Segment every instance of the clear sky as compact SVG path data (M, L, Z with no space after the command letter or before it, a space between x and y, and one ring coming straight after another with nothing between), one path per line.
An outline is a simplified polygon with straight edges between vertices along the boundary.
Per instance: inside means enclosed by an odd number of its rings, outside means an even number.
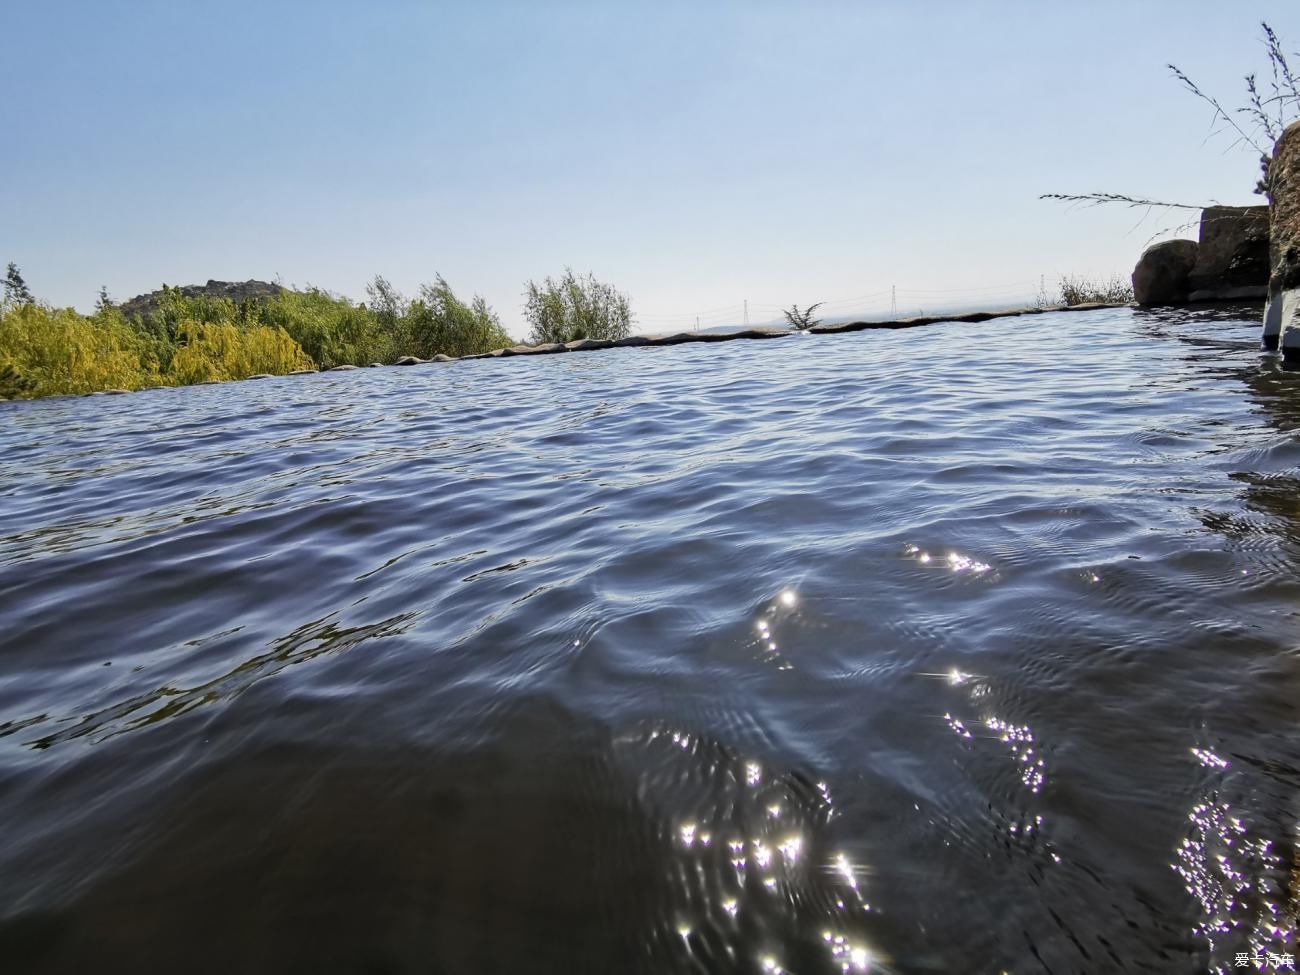
M1268 19L1291 50L1300 48L1300 3L1288 2L942 3L406 2L7 1L0 24L0 262L17 261L38 298L89 310L101 283L118 299L170 284L277 277L363 298L365 282L380 272L406 293L441 272L464 298L481 292L520 336L523 282L574 267L628 291L643 330L730 318L747 298L755 321L774 306L831 299L833 312L889 308L879 294L897 286L900 307L1027 295L1061 274L1126 274L1150 236L1178 219L1112 208L1072 209L1036 199L1039 192L1113 190L1192 202L1252 203L1257 159L1210 132L1210 111L1169 77L1170 60L1231 106L1242 103L1242 75L1264 65L1258 21Z

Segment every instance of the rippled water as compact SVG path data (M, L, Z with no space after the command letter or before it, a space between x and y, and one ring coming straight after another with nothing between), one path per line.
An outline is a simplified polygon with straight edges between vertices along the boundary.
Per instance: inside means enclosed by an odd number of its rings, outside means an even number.
M1238 952L1295 952L1300 574L1300 378L1258 351L1257 311L1155 314L1117 310L879 332L377 370L0 407L0 967L7 971L402 972L1229 972Z

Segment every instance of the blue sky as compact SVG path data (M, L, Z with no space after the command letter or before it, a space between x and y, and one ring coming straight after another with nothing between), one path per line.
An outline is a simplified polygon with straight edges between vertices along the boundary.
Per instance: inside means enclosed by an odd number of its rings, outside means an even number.
M1172 60L1230 105L1240 104L1243 73L1262 67L1261 18L1300 50L1300 6L1288 3L671 3L345 3L43 2L5 4L0 83L0 262L16 260L39 298L88 310L101 283L120 299L170 283L259 278L319 286L359 298L376 272L408 293L439 272L465 297L481 292L520 336L523 282L574 266L626 290L644 330L726 319L748 298L754 321L775 306L831 299L833 313L887 308L891 285L905 307L997 300L1036 291L1039 276L1127 274L1150 236L1179 218L1110 208L1071 209L1036 199L1039 192L1113 190L1192 202L1250 203L1258 163L1224 136L1209 139L1210 110L1180 89L1164 66Z

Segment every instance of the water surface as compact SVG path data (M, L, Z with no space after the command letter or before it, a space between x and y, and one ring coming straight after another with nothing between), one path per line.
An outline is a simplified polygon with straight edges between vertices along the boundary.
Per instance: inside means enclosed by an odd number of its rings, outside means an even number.
M1300 379L1257 350L1257 313L1110 310L918 329L460 363L1 406L0 431L0 952L6 971L377 972L1230 972L1237 952L1295 951L1300 555Z

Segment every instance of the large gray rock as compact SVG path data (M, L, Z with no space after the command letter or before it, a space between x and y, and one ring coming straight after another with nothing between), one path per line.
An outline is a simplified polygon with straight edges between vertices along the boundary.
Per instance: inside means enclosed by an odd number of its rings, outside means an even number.
M1270 168L1271 198L1271 270L1270 285L1282 290L1300 288L1300 121L1288 127L1276 144Z
M1264 321L1264 345L1275 349L1280 342L1287 359L1300 358L1300 121L1289 126L1275 145L1269 169L1270 197L1270 259L1269 298Z
M1195 265L1199 248L1196 241L1177 239L1155 244L1143 252L1132 275L1135 301L1140 305L1147 306L1178 304L1186 301L1190 292L1189 277Z
M1228 206L1215 206L1203 209L1200 225L1200 238L1195 264L1188 278L1189 301L1261 298L1266 295L1269 272L1269 212L1267 206L1234 207Z

